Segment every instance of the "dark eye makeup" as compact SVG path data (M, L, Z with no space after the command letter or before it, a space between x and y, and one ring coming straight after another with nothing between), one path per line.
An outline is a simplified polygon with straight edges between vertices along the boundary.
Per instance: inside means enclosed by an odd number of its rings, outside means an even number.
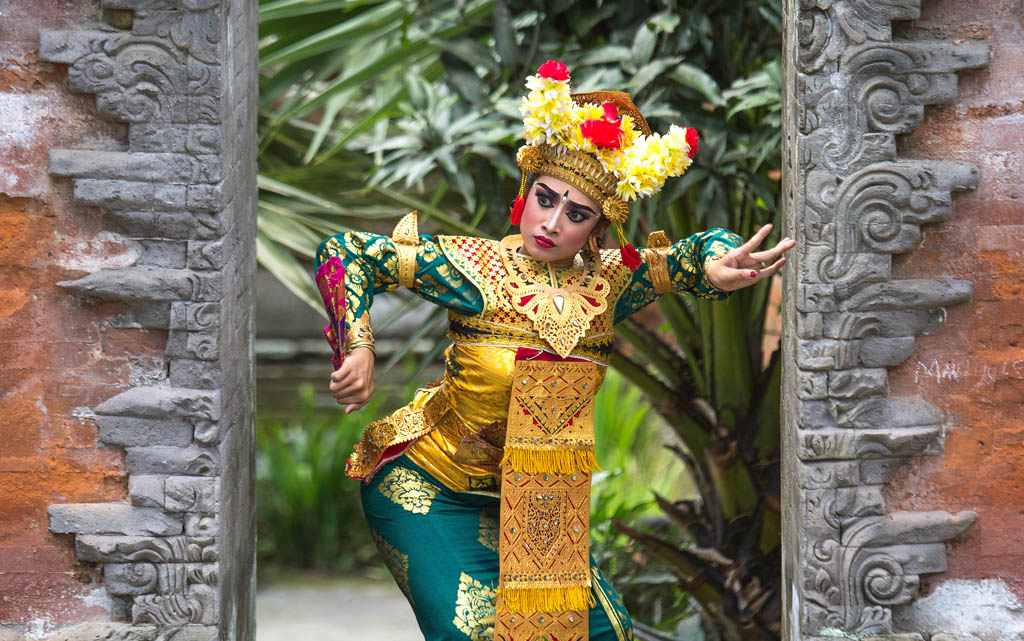
M535 191L538 204L544 208L553 208L557 195L545 185L539 183ZM571 208L566 213L570 220L575 223L580 223L586 221L590 216L586 213L591 211L589 207L582 206L577 203L570 201Z

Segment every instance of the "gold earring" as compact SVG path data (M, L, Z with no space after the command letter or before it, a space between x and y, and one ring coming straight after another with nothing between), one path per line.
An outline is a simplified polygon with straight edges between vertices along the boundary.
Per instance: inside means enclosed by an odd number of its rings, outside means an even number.
M590 251L595 254L599 254L599 250L596 243L597 239L595 235L591 234L588 239L588 244Z

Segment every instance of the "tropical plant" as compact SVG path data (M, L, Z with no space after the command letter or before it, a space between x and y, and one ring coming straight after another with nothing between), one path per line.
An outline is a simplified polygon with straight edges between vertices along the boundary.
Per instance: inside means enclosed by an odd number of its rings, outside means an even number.
M564 60L572 71L575 91L617 87L629 92L656 132L675 122L699 129L702 149L685 175L635 207L627 232L636 240L661 227L676 239L712 226L724 226L748 238L758 226L777 219L780 131L781 0L596 2L484 0L453 2L271 0L261 2L260 261L319 310L306 265L320 238L351 226L387 232L399 214L416 207L424 229L499 237L509 231L507 208L519 181L512 157L522 128L518 106L524 78L548 57ZM675 452L686 463L699 497L685 500L658 499L666 518L656 526L619 521L619 529L646 547L648 564L658 557L703 612L709 635L726 639L775 639L779 636L778 359L761 354L770 283L763 282L716 303L669 294L658 301L662 321L622 323L613 366L641 388L680 437ZM632 611L650 611L643 602L626 600ZM677 631L666 618L661 630Z
M359 414L349 416L343 412L325 413L316 411L313 386L307 383L299 387L293 418L286 422L258 420L256 425L257 453L256 463L258 560L261 568L274 566L330 572L351 571L362 568L378 559L377 550L364 523L351 517L361 512L358 485L344 474L345 462L359 436L365 416L381 414L380 402L375 399Z

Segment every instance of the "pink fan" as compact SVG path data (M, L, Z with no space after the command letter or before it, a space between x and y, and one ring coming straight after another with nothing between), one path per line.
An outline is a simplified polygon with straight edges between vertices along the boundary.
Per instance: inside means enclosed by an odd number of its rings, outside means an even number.
M330 322L323 330L325 336L332 348L333 352L332 363L335 371L339 369L344 359L345 323L346 310L344 276L345 271L340 258L333 256L323 262L317 271L315 279L326 309Z

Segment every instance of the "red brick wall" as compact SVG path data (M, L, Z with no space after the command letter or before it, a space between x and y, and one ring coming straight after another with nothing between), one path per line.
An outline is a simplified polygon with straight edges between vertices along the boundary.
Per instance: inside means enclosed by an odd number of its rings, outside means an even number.
M960 100L953 106L927 108L923 125L899 142L901 157L972 161L981 171L977 190L953 195L953 217L944 223L924 227L921 247L894 260L893 279L949 276L973 281L974 299L949 309L945 327L917 339L915 355L889 374L892 394L917 394L954 415L943 456L924 458L904 471L888 492L890 509L975 510L980 519L950 551L947 574L931 576L932 588L949 579L1000 579L1024 601L1024 23L1021 0L991 0L979 3L960 0L924 0L921 19L898 29L901 37L927 36L953 40L983 38L992 46L992 62L986 69L959 73Z
M101 210L73 205L68 181L47 176L48 150L52 147L118 149L127 144L125 125L96 121L94 96L68 93L65 68L37 61L38 29L80 26L98 17L98 3L13 0L6 3L0 22L0 333L0 624L22 625L39 635L57 625L87 620L108 620L117 615L117 604L111 604L94 569L76 562L70 536L56 536L48 532L47 506L54 503L123 500L127 493L123 450L97 446L94 422L74 415L125 388L131 377L162 377L165 332L113 328L107 318L120 312L120 303L91 304L61 290L55 282L81 276L100 267L132 264L138 251L104 228Z

